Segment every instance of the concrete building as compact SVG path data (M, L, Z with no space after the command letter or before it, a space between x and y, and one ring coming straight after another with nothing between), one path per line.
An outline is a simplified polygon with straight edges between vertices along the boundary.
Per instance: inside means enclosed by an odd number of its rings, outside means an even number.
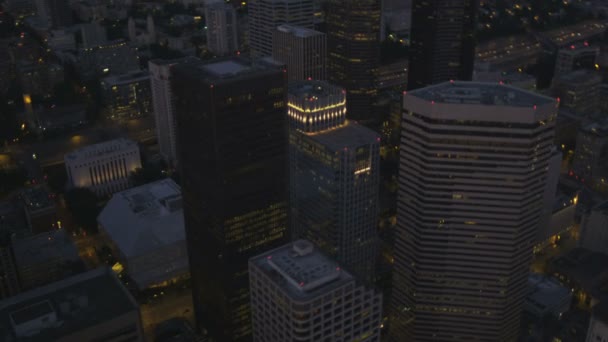
M510 341L519 337L520 315L526 293L529 268L539 226L542 220L542 209L549 162L552 156L555 123L558 107L557 100L511 87L497 84L455 81L410 91L405 94L403 102L398 199L390 333L392 341L469 340Z
M290 84L288 98L288 113L290 124L290 214L292 238L304 238L311 241L361 279L371 280L374 275L377 247L377 224L379 181L379 136L374 132L353 122L346 121L346 94L341 88L322 81L301 81Z
M15 295L20 292L19 279L13 251L11 233L3 227L0 227L0 274L3 274L0 278L0 301L4 299Z
M129 174L141 166L141 161L139 148L136 142L122 138L97 144L87 146L67 154L64 158L68 176L68 182L70 187L82 187L91 189L98 195L107 195L124 190L130 186Z
M608 118L602 121L589 123L580 127L576 139L576 147L572 164L572 175L578 180L590 186L596 190L603 192L608 191Z
M380 341L380 332L382 316L382 295L359 284L354 276L341 268L340 264L316 250L311 242L304 240L298 240L250 259L249 264L250 290L253 321L253 342L305 341Z
M53 194L45 187L41 185L30 187L21 191L20 197L22 199L26 220L31 231L35 233L46 232L54 229L59 228L60 223L57 216L57 208Z
M64 27L72 25L73 21L71 8L68 0L35 0L37 15L39 19L47 25L47 27L52 28Z
M108 119L115 120L131 119L146 116L152 109L152 102L150 86L150 77L148 73L140 70L135 70L124 74L106 77L101 80L102 96L103 102L106 108L106 115Z
M91 48L102 45L107 43L107 35L105 27L96 22L86 23L80 25L81 31L82 40L82 44L84 48Z
M70 276L84 269L76 247L64 230L56 230L22 238L13 240L13 250L15 259L15 263L19 277L20 286L22 290L28 290L55 282Z
M111 74L118 75L139 69L139 58L136 49L130 46L124 40L116 40L92 47L79 49L77 64L78 70L82 77L88 80L103 76L107 76Z
M602 77L596 72L583 69L556 76L552 82L551 89L552 95L560 98L561 106L583 114L593 114L599 111L599 98L600 86L602 82Z
M249 18L249 43L252 57L256 58L266 56L271 56L273 52L273 34L277 27L283 24L288 24L309 29L314 29L314 17L313 0L252 0L248 2Z
M100 341L127 341L144 342L143 330L138 305L119 279L108 268L100 268L71 277L40 288L23 293L0 302L0 335L2 340L8 342L36 342L51 341L58 342L91 341L93 336Z
M324 33L310 29L285 24L277 27L273 34L272 53L272 58L286 65L288 72L288 77L290 81L301 81L309 79L316 80L326 80L326 63L327 47L326 36Z
M584 214L581 224L581 228L579 242L579 246L588 250L608 255L608 202L604 202Z
M528 280L529 292L524 303L524 310L535 317L541 319L549 315L559 319L563 313L567 312L570 308L572 297L572 292L570 288L564 285L555 278L546 276L541 274L534 273L529 276Z
M562 48L558 50L554 74L554 77L572 72L581 69L594 69L596 62L599 58L600 54L600 50L599 46L591 46L587 42L580 44L572 45L566 48Z
M181 190L171 178L161 180L114 194L98 217L99 228L105 238L109 240L115 255L129 276L141 290L151 287L165 286L189 276L188 259L185 235Z
M234 53L239 49L239 45L237 37L237 23L236 10L232 4L228 4L223 0L211 0L206 2L204 9L206 27L207 49L214 54L218 56L224 56Z
M608 305L604 302L603 302L596 305L593 309L585 342L608 342Z
M177 129L175 107L175 97L172 93L171 87L172 71L172 67L178 64L187 63L195 63L199 59L192 57L186 57L184 58L169 60L162 60L158 59L149 61L148 66L150 74L150 82L152 97L153 110L155 118L156 134L161 156L169 165L174 167L178 164L177 155Z

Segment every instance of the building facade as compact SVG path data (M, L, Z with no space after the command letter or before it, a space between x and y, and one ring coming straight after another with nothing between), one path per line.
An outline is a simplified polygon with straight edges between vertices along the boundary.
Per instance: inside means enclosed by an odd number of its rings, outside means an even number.
M101 82L103 102L106 108L106 118L113 120L122 120L142 117L148 115L152 109L152 102L150 86L150 78L149 74L143 71L136 70L116 76L110 76L102 79Z
M333 83L345 88L347 92L348 115L349 119L365 121L374 120L372 107L377 96L376 81L377 70L380 63L380 43L381 7L380 0L330 0L328 4L328 9L326 18L328 54L328 79Z
M453 1L431 0L412 0L410 55L408 81L408 89L415 89L450 80L471 80L475 56L475 36L478 1L474 0L459 0Z
M157 59L149 61L148 66L150 74L150 83L152 98L153 110L155 119L156 133L161 156L170 166L174 167L178 164L177 155L177 135L176 128L175 99L171 89L172 67L177 64L195 62L199 60L191 56L184 58L169 60L163 60Z
M176 108L178 128L178 147L184 204L184 212L193 291L194 308L199 327L207 329L217 340L244 341L250 339L251 333L247 264L248 258L285 243L287 233L288 170L287 103L287 72L283 69L254 63L235 57L213 62L175 66L175 76L172 80L172 90L176 97Z
M559 75L552 80L551 89L553 95L560 98L561 106L569 109L577 113L584 114L594 114L599 111L600 91L600 87L602 83L602 78L600 74L589 70L583 69Z
M122 138L84 147L66 155L64 159L68 176L68 183L70 187L77 187L88 188L97 194L102 196L109 195L124 190L130 186L130 181L129 177L132 172L141 167L141 161L139 148L136 142Z
M554 77L560 75L581 69L594 69L600 54L600 50L599 46L590 46L586 41L584 44L572 45L568 47L559 49L557 55Z
M572 171L571 175L581 182L591 186L596 190L604 192L608 190L608 119L597 122L591 122L579 128L576 140L576 147L572 164Z
M273 51L273 34L277 27L283 24L288 24L309 29L313 29L314 25L314 15L313 0L252 0L248 2L249 18L249 43L252 57L256 58L266 56L271 56Z
M50 28L66 27L72 25L73 21L71 8L68 0L35 0L37 16Z
M267 252L251 259L249 263L250 290L253 321L253 338L254 342L311 341L369 341L379 342L382 316L382 295L357 283L356 278L341 268L340 264L316 250L311 242L304 240L297 241Z
M390 333L391 341L435 341L460 340L515 341L518 337L523 300L528 292L527 282L532 254L542 217L543 201L549 162L551 158L558 103L554 99L499 84L467 82L447 82L409 92L404 96L400 156L399 182Z
M236 10L231 4L227 4L224 0L214 0L206 3L204 11L207 29L206 31L207 43L207 49L214 54L219 56L223 56L234 53L238 50L237 27L237 23Z
M288 77L290 81L315 80L326 80L326 62L327 48L326 35L321 32L285 24L277 27L274 32L272 50L272 58L286 65L288 72Z
M379 179L379 136L374 132L360 125L346 120L346 96L341 88L322 81L303 81L290 83L288 99L290 128L290 223L292 238L304 238L311 241L361 279L369 280L373 279L377 248L377 226Z
M579 242L579 246L588 250L608 255L608 202L604 202L596 206L583 215L581 224L581 228Z

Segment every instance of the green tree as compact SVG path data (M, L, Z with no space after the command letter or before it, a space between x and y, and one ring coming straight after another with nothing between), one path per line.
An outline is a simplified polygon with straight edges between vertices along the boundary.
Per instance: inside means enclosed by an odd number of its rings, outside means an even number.
M67 206L73 217L76 224L89 233L97 233L97 217L101 210L98 204L99 199L93 192L85 188L73 188L66 193L65 197Z

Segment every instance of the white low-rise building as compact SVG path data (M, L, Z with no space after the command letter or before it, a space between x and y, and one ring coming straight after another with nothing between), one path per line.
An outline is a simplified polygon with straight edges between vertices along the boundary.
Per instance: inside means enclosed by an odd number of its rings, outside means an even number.
M181 189L172 179L165 179L114 194L98 217L99 229L111 243L114 254L129 276L136 284L139 289L167 285L174 281L189 277L189 267L186 243Z
M68 180L70 187L77 187L88 188L93 191L98 195L109 195L127 189L130 185L129 177L130 173L141 167L141 161L139 148L136 142L123 138L87 146L67 154L64 158L68 176Z

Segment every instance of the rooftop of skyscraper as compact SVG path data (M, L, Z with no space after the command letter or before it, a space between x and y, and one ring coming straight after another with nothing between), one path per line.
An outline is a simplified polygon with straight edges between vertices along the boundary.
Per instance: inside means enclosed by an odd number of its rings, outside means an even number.
M503 84L497 83L451 81L411 91L407 94L435 103L462 104L474 104L494 106L529 107L537 105L543 105L555 102L553 98L548 97Z
M286 33L290 33L297 37L303 38L310 37L318 35L323 35L323 33L312 29L296 26L291 25L287 24L284 24L277 27L277 30Z
M110 269L104 268L99 268L18 295L5 300L0 303L0 340L8 342L39 342L54 341L73 333L115 318L132 311L137 310L137 305L124 287Z
M237 78L243 78L248 75L258 72L269 71L275 72L282 68L277 65L262 60L253 62L245 58L237 57L229 57L209 62L200 61L200 63L190 63L180 64L175 66L176 70L181 70L190 75L211 82L217 82L223 80L231 80Z
M133 147L137 147L137 142L124 138L120 138L96 144L86 146L72 152L66 155L66 159L74 160L81 158L87 158L95 156L101 156L101 155L113 153L119 150L122 150Z
M318 133L306 133L316 141L334 151L339 151L344 149L355 148L362 145L379 142L380 138L378 134L366 127L351 121L346 121L345 124L336 128L325 130Z
M313 298L332 289L353 280L353 276L341 268L336 261L331 259L315 248L311 242L304 240L298 240L250 259L250 263L258 267L290 296L297 299Z

